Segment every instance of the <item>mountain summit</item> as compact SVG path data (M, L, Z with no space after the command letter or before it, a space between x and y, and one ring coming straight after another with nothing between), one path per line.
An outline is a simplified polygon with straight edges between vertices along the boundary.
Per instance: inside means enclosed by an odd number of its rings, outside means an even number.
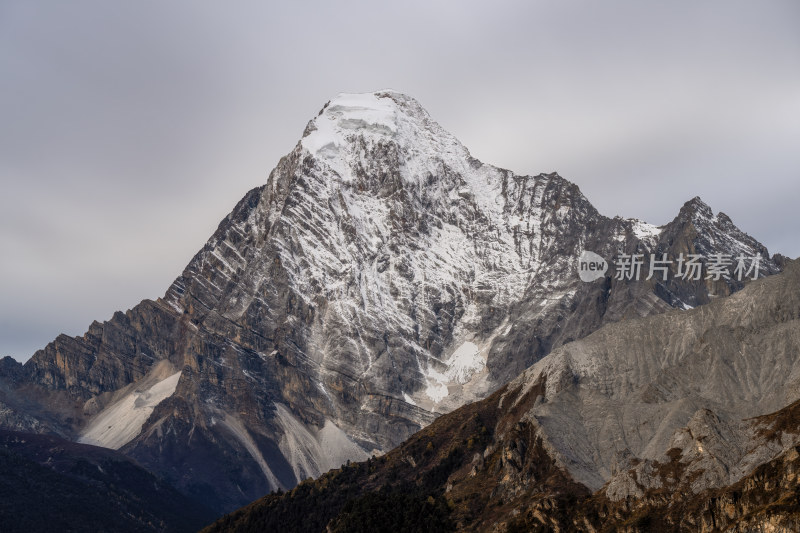
M266 184L248 192L160 299L144 302L104 323L94 322L83 337L60 336L23 365L0 364L0 422L8 428L57 433L71 439L118 449L216 509L230 509L277 488L287 488L345 462L387 451L441 414L486 396L557 347L583 337L609 322L704 304L743 288L748 277L681 278L679 263L671 263L663 277L617 276L613 266L592 283L581 282L577 270L580 255L589 250L609 263L618 257L697 256L707 272L713 255L748 256L757 266L757 278L781 270L762 245L736 228L725 215L684 207L674 221L659 228L637 220L601 216L575 185L555 174L522 176L478 162L411 97L391 91L335 97L309 123L296 147L272 171Z

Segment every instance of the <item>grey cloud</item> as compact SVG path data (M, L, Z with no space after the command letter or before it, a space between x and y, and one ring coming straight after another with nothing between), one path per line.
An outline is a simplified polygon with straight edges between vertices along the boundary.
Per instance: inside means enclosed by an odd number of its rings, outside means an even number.
M481 160L524 173L557 171L577 184L602 212L666 223L686 200L698 194L776 252L800 256L793 205L798 198L800 118L800 4L793 1L755 2L735 1L648 3L634 1L586 2L354 2L238 3L236 8L213 2L5 2L0 5L0 243L0 353L24 359L60 332L80 335L92 319L103 319L145 297L158 297L244 192L264 182L269 171L296 143L306 122L337 92L360 92L390 87L412 94Z

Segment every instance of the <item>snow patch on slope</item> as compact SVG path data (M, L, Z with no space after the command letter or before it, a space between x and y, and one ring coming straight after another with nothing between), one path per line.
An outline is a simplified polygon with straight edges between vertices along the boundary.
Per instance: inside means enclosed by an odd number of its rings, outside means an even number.
M452 381L462 384L467 383L475 372L482 370L486 364L485 359L481 356L480 351L477 345L468 341L462 344L452 355L448 362L448 368L446 372L447 377Z
M331 162L337 158L340 149L346 142L348 134L356 130L360 133L392 134L396 132L396 107L394 103L373 93L357 94L343 94L331 100L320 115L313 120L314 129L302 139L302 145L312 154L322 159Z
M141 431L144 424L156 406L175 392L181 374L180 370L151 385L145 389L138 387L130 391L121 398L98 413L79 437L78 442L114 449L120 448L135 438Z
M462 385L468 383L475 374L483 370L486 365L486 356L482 354L482 350L473 342L465 341L453 352L446 362L447 367L443 373L429 367L424 373L427 384L425 394L435 403L439 403L449 395L449 385L456 384Z
M638 220L632 219L632 230L635 236L640 239L643 240L658 236L661 232L660 228L651 224Z
M431 368L429 368L425 374L427 382L427 386L424 393L435 403L441 402L449 393L447 385L448 379L445 375Z

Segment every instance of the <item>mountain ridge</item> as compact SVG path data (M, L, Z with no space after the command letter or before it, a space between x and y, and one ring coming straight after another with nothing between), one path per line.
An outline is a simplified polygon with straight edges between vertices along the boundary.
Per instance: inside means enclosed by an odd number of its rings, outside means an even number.
M394 91L334 97L307 126L300 141L270 174L266 184L248 192L161 297L92 325L83 337L60 336L20 368L4 362L0 382L4 425L80 438L92 422L132 398L138 384L152 383L163 361L180 374L173 394L153 407L137 435L122 445L122 451L217 509L231 509L275 488L289 488L306 477L320 475L348 450L352 460L387 451L444 412L486 396L557 347L591 333L603 324L680 307L694 307L741 289L745 283L736 279L698 280L670 280L620 280L609 270L600 282L582 283L575 272L576 260L585 249L609 259L620 254L761 254L760 275L772 275L782 268L763 246L698 201L690 200L673 221L659 228L634 220L601 216L575 185L556 174L522 176L478 162L413 99ZM217 458L220 469L192 457Z
M545 373L569 353L590 353L574 345L607 346L607 338L625 332L622 344L607 347L635 358L640 340L658 375L671 378L661 383L661 394L682 396L683 381L697 371L690 363L676 371L671 367L658 368L659 359L678 353L687 361L704 362L708 357L702 346L694 348L677 335L663 341L670 349L645 343L661 327L669 327L676 319L688 323L681 331L700 336L727 329L741 330L745 335L730 334L729 343L718 348L717 357L741 347L743 363L760 368L777 380L797 381L800 332L800 261L789 261L783 273L751 284L740 292L689 312L678 311L610 324L583 339L559 348L489 397L444 415L384 456L337 469L284 493L272 493L218 520L203 531L249 531L279 523L284 531L347 531L367 527L375 531L394 530L425 531L425 527L396 509L401 504L416 508L442 531L631 531L745 531L762 530L791 531L800 523L797 474L800 461L800 389L779 386L761 388L761 413L750 419L710 410L719 403L712 401L678 420L673 416L661 416L675 432L656 454L641 447L619 457L613 471L593 490L576 480L570 455L580 455L593 438L567 439L562 430L548 424L543 406L603 388L604 372L565 376L561 373ZM635 427L616 432L621 439L633 438L648 422L642 418ZM761 363L771 358L791 361L793 370ZM670 399L646 398L662 410L669 407ZM640 391L648 392L649 378L639 378ZM753 346L769 347L765 355L747 348ZM770 406L787 401L788 405L769 413ZM573 420L595 420L575 411ZM623 383L628 373L624 368L617 375ZM730 448L740 448L738 459ZM601 353L592 355L601 364Z

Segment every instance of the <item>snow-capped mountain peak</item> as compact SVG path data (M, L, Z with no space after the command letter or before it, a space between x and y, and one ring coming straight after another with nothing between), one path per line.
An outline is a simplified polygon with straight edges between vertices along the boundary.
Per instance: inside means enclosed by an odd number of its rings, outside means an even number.
M342 93L326 104L318 116L311 121L302 139L303 145L311 154L324 157L327 152L335 154L337 149L346 142L346 137L356 132L362 135L368 134L393 136L397 131L397 119L398 107L396 103L389 95L394 93L384 92L352 94Z
M123 407L136 415L113 442L160 473L210 488L218 505L238 504L276 487L289 487L352 454L353 458L390 449L442 413L485 396L557 347L591 333L605 323L703 303L741 288L741 281L615 280L613 268L590 284L580 280L575 265L585 250L608 260L621 253L700 251L762 253L761 276L779 271L758 242L736 229L727 217L706 220L681 218L657 228L632 219L602 217L574 184L556 174L522 176L477 161L412 98L394 91L337 95L308 125L296 147L272 171L266 184L247 193L158 302L147 301L105 323L94 323L83 338L60 337L21 368L6 370L15 383L31 382L76 410L51 430L70 435L109 433L100 418ZM113 403L127 386L144 382L155 365L167 359L174 376L146 396L159 404L127 409L138 393ZM234 470L194 463L190 480L183 465L210 450ZM19 416L7 423L44 429L61 415ZM18 406L32 405L25 389L20 389Z

